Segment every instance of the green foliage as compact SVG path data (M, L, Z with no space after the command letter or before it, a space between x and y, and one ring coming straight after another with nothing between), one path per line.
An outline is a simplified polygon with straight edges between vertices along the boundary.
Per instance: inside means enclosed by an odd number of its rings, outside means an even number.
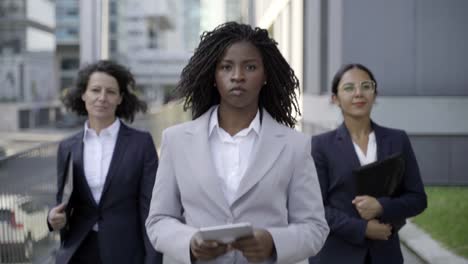
M430 234L435 239L447 248L457 254L464 257L468 257L468 187L426 187L426 192L428 196L428 208L420 215L414 218L413 222Z

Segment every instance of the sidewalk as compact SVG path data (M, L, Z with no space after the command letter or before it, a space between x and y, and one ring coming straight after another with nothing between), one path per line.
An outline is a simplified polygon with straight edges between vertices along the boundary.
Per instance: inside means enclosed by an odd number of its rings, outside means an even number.
M400 245L403 257L404 263L405 264L428 264L427 262L423 260L412 251L405 245L402 243L400 243Z
M409 221L407 223L399 232L400 239L402 243L412 251L419 257L428 263L435 264L468 264L468 260L465 259L454 254L441 246L438 242L433 239L426 233L421 229L414 224Z

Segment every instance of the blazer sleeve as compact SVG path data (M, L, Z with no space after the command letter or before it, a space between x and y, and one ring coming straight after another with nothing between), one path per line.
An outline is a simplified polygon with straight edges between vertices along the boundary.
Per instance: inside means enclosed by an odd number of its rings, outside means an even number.
M401 195L394 197L382 197L378 199L383 208L383 212L381 216L381 221L386 222L400 222L405 219L416 215L422 212L427 206L427 199L422 182L418 165L409 138L403 130L399 136L402 138L403 144L403 153L405 161L405 171L402 184L402 190Z
M162 263L162 254L156 251L151 244L148 237L145 226L145 221L148 215L151 199L152 191L155 181L156 173L158 165L158 158L155 146L152 138L150 134L146 133L144 144L143 146L145 150L144 152L143 169L142 177L140 183L140 192L139 199L140 215L142 231L142 236L144 240L145 250L146 255L145 258L145 263Z
M177 182L171 153L170 139L167 135L167 131L163 131L160 156L160 164L157 173L148 217L146 221L146 228L151 243L157 250L166 254L175 260L181 263L191 263L190 256L190 241L192 237L197 231L197 229L184 224L183 221L183 207L181 202L180 193Z
M294 263L311 256L315 255L319 252L326 240L329 230L328 226L325 219L322 199L320 195L320 189L313 160L309 152L310 148L310 140L305 139L296 145L297 151L293 168L293 173L288 186L287 193L287 200L288 220L289 224L285 227L275 227L267 228L273 239L276 251L276 258L277 263Z
M329 164L327 156L324 152L324 146L323 137L312 137L312 154L315 164L322 194L322 198L324 203L325 213L325 217L330 228L330 232L337 236L338 236L350 243L355 244L362 244L365 240L365 233L367 226L367 221L363 220L363 219L350 216L341 210L330 205L328 198L330 171Z

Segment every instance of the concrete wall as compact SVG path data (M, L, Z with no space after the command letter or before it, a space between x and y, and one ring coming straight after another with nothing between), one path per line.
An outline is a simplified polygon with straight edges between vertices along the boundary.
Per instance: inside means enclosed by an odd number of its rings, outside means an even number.
M343 63L358 62L369 67L374 73L379 85L377 102L372 117L379 124L406 130L412 141L426 183L435 184L468 184L467 163L461 160L468 151L468 76L465 72L468 67L468 37L466 33L468 2L463 0L352 0L319 0L305 1L304 46L304 95L303 126L305 132L318 133L335 127L342 122L341 112L335 106L330 104L330 83L334 74Z
M468 18L465 14L468 10L468 1L460 0L445 1L441 0L395 0L391 1L379 0L354 0L352 1L343 1L342 17L342 62L349 62L357 61L369 66L374 72L378 80L382 85L379 91L381 95L398 96L417 96L421 95L448 96L468 96L468 75L464 73L468 67L468 53L465 49L468 45L468 36L466 29Z

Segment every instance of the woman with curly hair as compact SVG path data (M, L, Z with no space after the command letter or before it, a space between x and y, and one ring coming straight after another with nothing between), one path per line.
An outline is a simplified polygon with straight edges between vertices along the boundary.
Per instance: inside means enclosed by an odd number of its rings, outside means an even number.
M251 262L274 263L296 263L316 254L322 246L328 233L315 167L310 152L310 138L292 129L296 123L295 114L299 112L296 93L299 84L294 72L279 51L276 42L268 36L267 30L230 22L203 34L199 46L183 71L177 89L179 98L185 98L184 108L192 111L193 120L167 129L163 133L160 166L158 170L149 214L146 225L151 242L155 248L179 263L247 263ZM227 243L221 241L200 239L198 228L246 222L253 226L253 234Z
M71 137L60 142L57 155L58 171L58 179L57 206L50 211L48 221L50 230L60 230L62 243L56 257L56 263L162 263L162 256L154 250L149 242L144 225L147 216L158 163L158 158L152 138L149 133L136 130L124 124L120 119L132 122L136 113L146 111L147 105L134 94L135 80L130 71L117 63L103 60L85 67L78 73L77 87L65 96L64 101L65 106L80 115L85 115L88 119L84 125L84 129ZM64 183L70 158L73 169L73 190L68 203L62 203Z

